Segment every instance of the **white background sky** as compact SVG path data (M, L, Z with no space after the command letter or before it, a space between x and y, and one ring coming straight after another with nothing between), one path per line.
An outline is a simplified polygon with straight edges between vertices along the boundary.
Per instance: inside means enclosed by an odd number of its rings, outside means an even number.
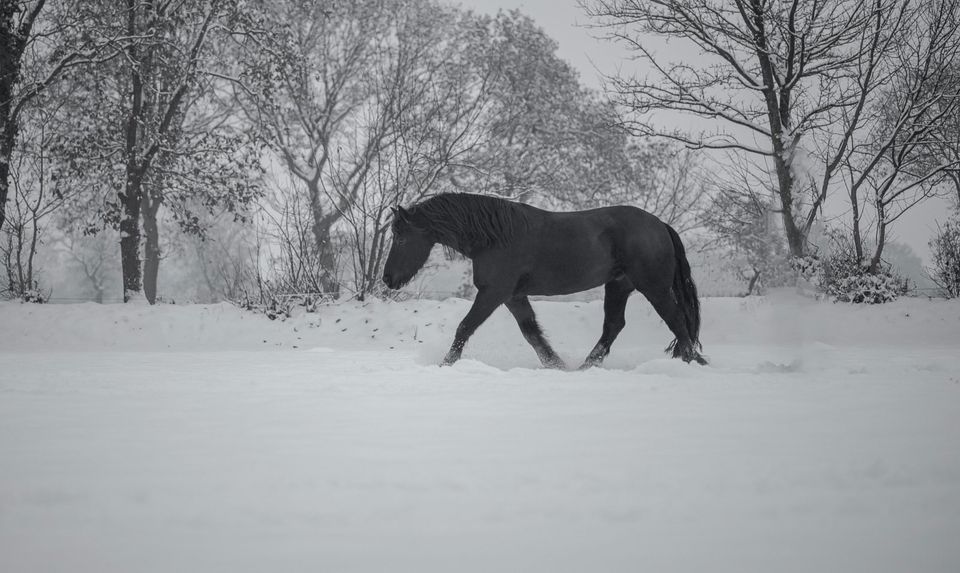
M533 18L558 44L558 55L571 64L580 72L581 79L586 86L602 90L602 73L610 74L622 71L627 74L637 73L638 62L630 61L628 52L622 47L606 40L597 39L603 35L603 30L588 29L589 20L576 0L460 0L457 4L477 12L494 14L499 10L518 9ZM894 224L892 231L893 240L909 244L927 265L930 261L929 250L927 243L936 231L938 221L945 221L950 213L950 205L948 201L931 200L914 208ZM671 50L683 49L682 45L672 45Z

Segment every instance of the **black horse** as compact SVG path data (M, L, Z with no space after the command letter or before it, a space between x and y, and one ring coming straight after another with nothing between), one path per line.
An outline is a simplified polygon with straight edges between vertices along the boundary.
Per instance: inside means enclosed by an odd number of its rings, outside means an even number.
M433 246L438 242L472 259L477 294L470 310L460 324L443 365L457 362L468 339L499 305L505 304L516 320L526 340L534 347L544 367L563 368L563 363L545 339L527 296L572 294L605 284L604 321L601 337L581 368L599 365L607 355L612 344L625 324L624 311L629 294L638 289L650 302L676 337L666 350L676 358L707 364L699 350L700 313L698 297L682 242L675 230L651 214L632 206L615 206L575 212L552 212L498 198L469 194L440 194L405 209L401 207L394 211L392 244L382 277L386 285L394 290L409 282L425 263Z

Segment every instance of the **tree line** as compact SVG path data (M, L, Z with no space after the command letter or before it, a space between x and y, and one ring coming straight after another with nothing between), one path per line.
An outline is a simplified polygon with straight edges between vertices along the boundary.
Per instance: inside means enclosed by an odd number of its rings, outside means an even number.
M542 29L519 11L482 15L435 0L58 0L13 0L0 3L0 230L6 294L15 298L42 291L36 259L46 249L55 251L102 296L108 271L116 265L124 300L157 301L161 263L191 253L213 298L233 298L253 290L361 296L375 293L389 235L390 207L444 191L492 193L560 210L626 202L651 210L682 231L698 230L705 244L737 253L757 278L775 263L812 254L811 237L829 202L844 199L842 235L867 273L879 272L890 228L908 208L931 196L960 190L957 1L748 0L584 1L583 8L597 30L635 51L647 74L611 77L605 96L587 89ZM678 62L657 51L661 39L687 42L699 55ZM697 130L676 130L668 119L679 114L698 117Z

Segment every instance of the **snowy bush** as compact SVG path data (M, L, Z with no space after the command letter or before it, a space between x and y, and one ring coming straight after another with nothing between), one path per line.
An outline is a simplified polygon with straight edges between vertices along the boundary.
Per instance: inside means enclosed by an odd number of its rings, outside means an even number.
M305 312L311 313L316 312L319 305L327 299L321 295L310 293L281 293L267 288L261 292L259 296L245 293L237 300L233 301L235 305L242 309L260 313L272 320L278 319L283 320L292 316L295 309L303 308Z
M232 302L241 309L258 313L263 314L272 320L280 319L283 320L290 317L293 308L288 301L283 301L272 297L262 301L259 297L244 294L237 300Z
M863 272L856 274L838 277L832 282L828 284L827 292L835 301L856 303L879 304L894 301L909 290L906 281L887 269L881 272L874 274Z
M18 300L24 303L28 303L41 304L49 302L50 296L50 292L43 292L36 281L32 281L28 283L19 282L17 277L8 276L7 284L0 285L0 300ZM8 285L14 285L12 288Z
M810 280L818 284L818 279L822 269L822 265L819 257L812 255L808 255L803 257L795 257L791 258L790 263L792 269L805 279Z
M931 277L938 286L951 298L960 297L960 219L956 218L949 221L939 229L937 236L929 242L933 259L933 267L931 271Z
M43 304L49 301L49 297L37 288L33 288L28 290L27 290L21 294L20 299L22 302L27 303Z
M887 263L882 263L876 272L872 273L862 264L851 250L840 248L821 257L816 255L792 259L791 264L801 277L808 281L823 295L835 302L879 304L893 301L908 291L907 281L894 272Z

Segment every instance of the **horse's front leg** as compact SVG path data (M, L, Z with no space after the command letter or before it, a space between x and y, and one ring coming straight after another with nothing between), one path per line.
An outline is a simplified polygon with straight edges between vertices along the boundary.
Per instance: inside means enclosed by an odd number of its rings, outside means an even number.
M513 298L506 302L507 307L515 318L525 339L535 350L543 365L548 368L564 369L565 365L562 360L551 347L544 336L541 328L538 323L529 299L525 296Z
M492 313L497 307L507 300L509 293L502 293L501 291L488 288L480 288L470 310L458 326L452 346L441 364L442 366L454 364L460 358L465 344L475 331Z

